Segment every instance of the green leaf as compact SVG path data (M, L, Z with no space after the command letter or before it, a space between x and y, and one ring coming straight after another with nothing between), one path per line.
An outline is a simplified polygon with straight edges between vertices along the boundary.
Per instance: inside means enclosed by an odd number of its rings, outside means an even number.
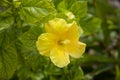
M11 27L7 28L9 29L0 30L0 79L3 79L1 80L6 79L7 79L11 78L15 71L17 67L17 56L18 58L17 54L16 45L15 46L16 38L14 30L16 30Z
M73 13L76 17L77 18L79 19L85 16L86 16L87 10L87 1L85 0L80 1L76 0L65 0L61 1L58 5L58 10L59 10L63 12L69 11Z
M77 0L62 0L61 2L57 0L54 1L56 5L57 2L57 6L58 10L63 11L65 11L71 8L72 4L73 6L75 2L76 4ZM59 2L59 3L58 4L58 2Z
M75 70L74 80L84 80L84 74L81 68L82 67L78 67L76 70L75 68L76 72Z
M56 8L57 8L58 4L62 1L60 0L52 0ZM71 1L72 0L70 0L70 1Z
M17 77L18 75L19 80L28 80L31 76L32 72L30 71L29 66L24 66L26 65L23 66L20 68L19 69L17 72Z
M67 9L66 5L64 4L66 4L65 1L66 0L64 0L60 2L57 7L58 9L58 11L66 11Z
M38 25L34 26L36 25L32 26L26 26L31 28L30 29L30 30L26 32L22 35L19 37L21 38L19 38L23 45L24 46L30 50L35 50L36 46L36 42L38 38L38 37L43 31L43 27L42 29L43 25L44 24L39 24L39 27Z
M93 16L89 15L88 16L84 18L81 20L80 19L80 24L83 29L84 33L84 35L89 35L93 34L99 30L101 25L101 19L96 17L91 17Z
M54 6L55 5L51 4L53 3L48 0L33 0L35 1L31 0L22 0L21 3L22 6L19 13L20 14L20 18L26 22L29 23L34 23L39 21L44 18L44 17L49 15L50 14L51 14L55 11Z
M5 7L1 7L0 16L0 30L3 29L7 28L11 23L12 25L13 20L12 13L10 8L6 9Z
M76 1L76 3L75 1L73 5L72 3L72 5L69 9L72 13L73 11L73 13L77 18L81 18L86 16L87 10L87 1Z
M6 17L8 18L3 17L5 18L0 18L0 30L7 28L8 28L9 25L12 24L12 17L8 17L10 18Z
M86 65L93 64L96 64L94 63L98 64L103 63L101 64L112 63L119 63L119 60L112 60L114 59L107 57L109 56L101 55L84 55L84 57L80 59L80 63L86 63ZM88 64L88 63L89 63L90 64Z

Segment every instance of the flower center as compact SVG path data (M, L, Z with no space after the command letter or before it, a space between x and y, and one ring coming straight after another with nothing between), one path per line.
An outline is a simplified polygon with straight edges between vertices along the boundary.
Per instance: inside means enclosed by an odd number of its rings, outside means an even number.
M60 45L66 45L70 43L70 40L66 39L67 40L59 40L58 43Z

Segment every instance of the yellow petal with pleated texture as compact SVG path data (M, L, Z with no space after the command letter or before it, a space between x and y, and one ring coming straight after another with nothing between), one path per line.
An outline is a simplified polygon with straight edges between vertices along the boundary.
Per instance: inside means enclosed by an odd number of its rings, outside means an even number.
M70 24L69 25L70 27L69 28L65 34L67 36L65 37L73 41L74 39L74 41L78 41L80 36L80 33L82 33L82 29L79 27L75 21L74 21Z
M65 50L57 48L55 48L51 51L50 56L50 58L53 63L57 66L61 68L66 66L70 63L69 59L69 55L66 51L65 53Z
M45 24L45 28L46 32L51 33L58 34L62 34L67 31L69 27L65 20L63 19L56 18L52 20L51 20L47 23Z
M40 35L36 43L37 48L40 53L41 54L47 56L51 55L50 54L50 51L52 48L56 46L57 39L58 39L56 35L49 33L42 33L44 34Z
M66 47L68 48L66 48L68 52L70 55L71 56L75 58L77 58L81 57L84 52L85 52L86 44L85 44L81 42L75 42L77 43L74 42L72 43L71 43Z

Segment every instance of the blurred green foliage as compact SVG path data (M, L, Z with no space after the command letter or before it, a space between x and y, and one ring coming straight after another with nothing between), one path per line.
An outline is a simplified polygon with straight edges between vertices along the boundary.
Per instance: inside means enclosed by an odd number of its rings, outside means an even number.
M120 41L119 43L120 37L120 1L118 0L0 0L0 80L120 80ZM84 32L82 35L81 40L87 44L87 48L86 51L83 56L79 59L72 59L71 57L71 62L67 67L63 68L59 68L53 65L48 58L45 57L40 55L36 49L35 43L39 35L44 32L44 23L53 18L58 17L66 19L69 22L75 20L82 28ZM75 16L75 18L71 20L64 14L67 12L72 12Z

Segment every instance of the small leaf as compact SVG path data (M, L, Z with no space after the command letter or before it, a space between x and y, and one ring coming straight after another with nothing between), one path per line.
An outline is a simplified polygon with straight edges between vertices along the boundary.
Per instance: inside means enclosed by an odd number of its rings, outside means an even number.
M93 34L99 30L101 25L101 19L96 17L88 16L87 17L82 19L81 21L80 19L80 24L83 29L84 33L84 35L89 35Z

